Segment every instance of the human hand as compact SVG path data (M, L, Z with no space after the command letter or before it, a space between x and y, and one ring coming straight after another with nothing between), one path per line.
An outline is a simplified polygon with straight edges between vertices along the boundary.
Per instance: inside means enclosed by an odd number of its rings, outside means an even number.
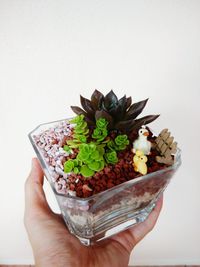
M74 267L78 266L89 267L123 267L128 266L130 253L137 243L148 233L152 230L156 222L162 207L163 198L162 197L158 200L157 204L149 216L144 222L137 225L108 239L101 241L93 246L87 247L81 244L79 240L74 236L70 234L61 216L52 212L46 200L45 194L43 190L43 172L37 159L32 159L32 169L27 179L25 186L25 207L24 222L33 251L36 267Z

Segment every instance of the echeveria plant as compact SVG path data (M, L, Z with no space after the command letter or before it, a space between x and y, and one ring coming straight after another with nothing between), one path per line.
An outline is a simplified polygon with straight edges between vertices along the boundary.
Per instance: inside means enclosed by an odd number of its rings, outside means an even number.
M81 96L80 95L80 100L82 108L75 106L71 106L72 110L78 115L83 114L89 126L94 126L99 118L105 118L108 123L108 130L116 130L120 133L127 133L134 130L137 131L143 125L150 123L156 119L159 115L148 115L139 119L137 118L143 110L147 103L148 99L143 100L132 104L132 100L131 97L127 97L125 96L119 99L112 90L108 94L104 96L99 90L95 90L92 95L90 100Z

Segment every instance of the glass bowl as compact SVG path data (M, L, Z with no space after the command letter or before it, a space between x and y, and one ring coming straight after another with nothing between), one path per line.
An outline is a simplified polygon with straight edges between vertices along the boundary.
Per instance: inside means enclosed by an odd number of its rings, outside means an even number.
M69 120L70 119L47 123L41 124L29 133L29 138L37 155L46 177L49 182L54 193L61 211L64 220L70 232L76 236L84 245L90 245L98 241L102 240L122 231L136 224L144 221L148 216L154 207L156 202L160 195L165 189L181 163L181 153L179 148L175 156L174 164L161 170L130 180L105 191L87 198L81 198L71 195L62 194L56 190L51 170L49 164L46 160L43 150L37 144L34 137L48 130Z

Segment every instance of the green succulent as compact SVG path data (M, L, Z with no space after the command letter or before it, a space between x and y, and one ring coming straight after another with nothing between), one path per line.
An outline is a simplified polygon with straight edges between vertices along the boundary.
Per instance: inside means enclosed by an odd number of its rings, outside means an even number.
M90 142L92 143L86 144L81 144L79 148L80 148L79 153L78 152L77 158L78 160L83 162L84 163L89 164L95 161L100 162L98 161L103 161L103 156L105 152L104 148L101 146L95 145L97 144Z
M76 173L80 173L85 177L90 177L94 175L94 173L103 169L105 164L104 158L103 156L105 152L104 148L100 145L96 145L96 144L92 142L88 144L81 144L79 147L79 152L76 158L77 159L66 161L64 165L64 170L67 174L68 173L72 171Z
M86 177L90 177L94 175L94 171L87 166L88 165L84 165L82 166L80 171L83 176Z
M84 121L84 115L82 114L80 115L79 115L70 120L69 122L73 124L79 125L83 123Z
M98 128L94 129L92 136L93 139L96 139L97 142L101 142L102 141L107 137L108 133L107 129L103 129Z
M129 141L127 135L119 135L115 138L116 150L123 150L125 149L128 144L129 146Z
M69 173L73 170L75 166L74 165L74 161L71 159L67 161L64 163L64 172Z
M84 119L84 114L83 116L82 114L77 116L71 120L70 119L70 123L76 124L74 128L73 140L68 140L67 143L70 148L77 148L82 143L86 143L88 138L89 130L87 124L87 123Z
M114 141L113 140L109 140L107 144L108 149L111 150L116 150L116 146Z
M64 164L64 172L67 173L73 172L77 174L78 172L79 174L79 163L77 159L71 159L67 160Z
M107 129L108 121L104 118L100 118L96 120L96 127L100 129Z
M96 127L93 131L92 137L94 140L95 138L98 143L102 142L106 137L107 137L108 133L107 127L108 123L106 119L102 118L99 118L96 122Z
M114 164L116 164L118 161L118 159L116 151L112 150L110 150L110 151L105 153L105 158L107 163Z
M127 145L129 145L129 141L127 135L118 135L114 140L110 140L107 144L107 146L110 150L114 150L118 151L126 149Z

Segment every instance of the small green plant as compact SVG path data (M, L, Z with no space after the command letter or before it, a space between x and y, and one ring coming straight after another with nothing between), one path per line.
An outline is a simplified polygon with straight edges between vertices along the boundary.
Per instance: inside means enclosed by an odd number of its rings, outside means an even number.
M96 171L100 171L104 168L105 162L103 156L105 152L104 148L100 145L96 145L96 144L92 142L88 144L81 144L79 147L79 152L76 158L77 159L71 159L65 162L64 167L64 171L67 173L72 172L76 173L80 173L85 177L91 177Z
M116 150L124 150L129 143L129 141L127 135L123 134L125 135L119 135L115 138L114 142L115 140L115 146Z
M118 135L114 140L110 140L107 144L107 146L110 150L114 151L117 150L115 151L125 150L127 146L128 144L129 146L129 141L127 135Z
M97 140L95 141L99 143L101 142L107 137L108 133L107 127L108 123L105 118L101 118L96 121L96 127L93 132L92 137L92 138Z
M112 164L116 164L118 161L118 159L116 151L112 150L109 151L105 153L105 158L107 162L108 163Z
M76 124L74 128L73 140L68 140L67 143L70 148L75 148L79 147L80 144L85 143L87 142L88 134L89 134L89 130L87 124L87 123L84 119L84 114L83 116L82 114L77 116L71 120L70 119L70 123L75 124Z
M78 160L74 159L71 159L67 161L64 163L64 172L68 173L73 172L76 174L80 173L79 172L79 164Z
M91 176L93 175L95 171L99 171L103 169L105 164L103 156L105 152L103 147L95 144L96 143L91 143L87 144L83 144L80 146L80 150L77 156L77 158L81 163L82 165L80 171L81 174L86 177Z
M86 123L84 119L84 115L79 115L69 122L76 124L74 128L73 140L68 140L66 145L64 146L64 150L69 151L74 148L78 148L79 150L76 159L70 159L64 163L64 172L68 173L73 172L76 174L81 174L85 177L90 177L94 175L94 173L100 171L104 168L105 164L115 164L118 162L117 151L124 150L129 143L127 135L118 135L114 140L110 140L110 137L108 137L108 129L107 131L108 121L104 118L99 118L96 122L96 126L91 133L91 136L89 136L89 130ZM88 144L88 139L91 141Z

